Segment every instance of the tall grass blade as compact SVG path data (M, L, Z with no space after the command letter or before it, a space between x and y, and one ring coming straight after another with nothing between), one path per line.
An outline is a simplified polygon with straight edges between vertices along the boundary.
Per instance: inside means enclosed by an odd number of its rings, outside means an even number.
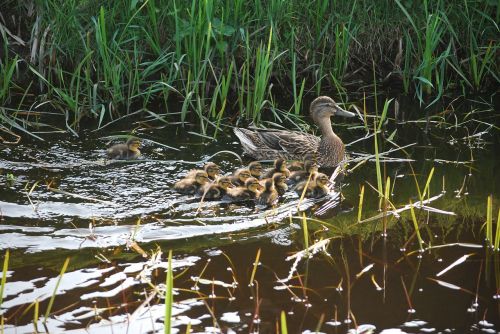
M5 254L2 272L2 276L0 290L0 307L2 306L3 300L3 295L5 288L7 276L8 266L10 254L10 250L9 252L8 248Z
M165 334L171 334L172 317L173 297L173 282L172 259L172 250L169 250L168 259L168 269L166 279L165 302L165 308L164 331Z
M69 264L70 259L68 256L65 261L61 269L61 271L55 287L52 295L49 301L45 315L44 321L44 325L46 323L48 319L54 302L58 288L65 272Z

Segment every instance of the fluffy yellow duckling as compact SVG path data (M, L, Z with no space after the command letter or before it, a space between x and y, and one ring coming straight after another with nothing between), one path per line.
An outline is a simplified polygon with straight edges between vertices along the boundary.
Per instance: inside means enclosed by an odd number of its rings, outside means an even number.
M290 171L288 170L286 160L282 158L279 158L274 161L274 167L266 171L266 172L263 177L264 178L271 178L274 174L275 173L283 173L287 178L290 174Z
M138 138L132 137L127 140L125 144L117 144L110 147L107 151L107 156L109 159L122 160L133 160L138 158L141 154L139 148L142 142Z
M207 174L209 179L211 180L215 180L218 174L220 174L220 169L218 165L212 162L209 162L204 165L203 170L196 169L189 171L187 175L186 174L186 178L194 178L197 172L201 171L205 171Z
M263 169L261 163L257 161L252 161L248 166L251 176L256 178L259 179L262 177L262 171Z
M256 202L261 205L271 206L277 202L279 195L275 187L273 179L266 179L264 183L264 188L263 190L259 195Z
M247 179L251 177L251 174L249 170L245 168L237 169L231 177L231 183L236 186L244 186Z
M244 187L240 187L228 189L227 196L230 199L234 201L239 201L252 200L258 198L260 194L260 192L263 188L259 183L259 182L256 178L250 177L245 182Z
M204 196L204 199L209 200L215 200L220 199L226 195L228 189L234 187L231 181L230 177L225 176L217 179L216 184L207 184L199 190L199 195Z
M318 167L316 163L311 160L307 160L304 162L304 166L303 170L295 171L291 172L289 178L288 177L289 183L290 184L295 184L299 183L308 179L310 174L318 171Z
M299 196L301 196L306 186L307 185L307 188L305 192L305 197L312 198L319 198L324 196L328 194L329 192L327 185L329 182L328 176L322 173L315 173L311 175L311 179L308 185L307 180L300 182L295 188L295 190Z
M194 178L185 178L175 183L174 188L179 193L192 195L198 193L203 186L208 182L208 174L204 171L199 171L195 173Z
M272 180L275 188L279 195L282 196L288 190L288 186L286 182L287 180L286 176L282 173L275 173L272 178L268 178L260 181L260 184L265 187L265 182L268 180Z

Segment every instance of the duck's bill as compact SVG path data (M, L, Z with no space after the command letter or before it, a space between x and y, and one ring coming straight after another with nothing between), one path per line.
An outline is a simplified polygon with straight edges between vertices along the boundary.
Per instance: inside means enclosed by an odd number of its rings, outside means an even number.
M337 107L337 109L335 113L336 116L350 117L354 117L356 114L345 110L340 108L341 107Z

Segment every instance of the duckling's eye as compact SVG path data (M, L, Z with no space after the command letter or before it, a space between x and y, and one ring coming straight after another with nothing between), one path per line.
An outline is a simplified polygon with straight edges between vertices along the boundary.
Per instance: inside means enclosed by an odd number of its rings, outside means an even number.
M244 173L240 175L243 177L248 178L251 176L249 174L245 173Z

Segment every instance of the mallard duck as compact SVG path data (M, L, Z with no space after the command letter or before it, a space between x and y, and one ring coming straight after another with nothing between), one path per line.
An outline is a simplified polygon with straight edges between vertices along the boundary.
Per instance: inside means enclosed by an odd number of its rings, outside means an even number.
M290 175L290 171L288 170L286 160L282 158L277 158L274 162L273 168L269 169L265 172L263 177L266 178L270 178L276 173L281 173L285 175L286 178Z
M175 183L174 188L179 193L192 195L198 193L203 186L208 183L208 174L204 171L196 171L194 178L185 178Z
M207 184L199 189L199 195L204 197L204 199L211 200L220 199L226 195L228 189L234 187L229 176L224 176L217 179L216 183L211 184Z
M285 175L281 173L275 173L272 178L264 179L260 181L260 184L265 187L265 184L267 180L272 180L275 188L279 195L282 196L288 190L287 179Z
M212 162L209 162L204 165L203 169L207 174L209 179L211 180L215 180L217 176L220 172L220 169L218 165ZM197 172L198 172L203 170L196 169L189 171L185 178L194 178Z
M241 169L236 170L232 176L231 174L231 183L236 186L244 186L245 183L247 179L251 177L251 174L249 170L245 168L239 168Z
M319 198L324 196L328 194L329 192L327 185L329 182L328 176L322 173L313 173L309 182L306 180L299 183L295 188L296 193L301 197L307 185L307 189L305 191L305 197L310 198Z
M258 179L260 179L262 175L262 167L261 163L257 161L252 161L248 166L248 168L252 177L254 177Z
M343 160L345 151L343 142L333 131L329 117L337 115L348 117L352 117L356 114L344 110L337 105L330 97L324 96L320 96L313 101L310 106L310 114L315 124L319 127L322 137L320 138L310 134L293 131L273 129L254 129L234 128L234 132L239 139L243 147L244 152L255 159L260 160L273 159L277 157L281 157L290 160L300 160L307 154L317 154L318 159L317 163L323 167L335 167Z
M127 140L125 144L118 144L114 145L107 149L107 156L109 159L120 160L133 160L138 158L141 154L139 148L142 142L138 138L132 137Z
M304 166L303 170L295 171L291 172L291 173L288 179L290 185L291 184L295 184L299 183L308 179L310 174L314 172L317 172L318 168L315 162L311 160L307 160L304 162Z
M266 179L264 183L263 191L260 193L258 198L257 199L256 203L262 205L270 206L276 203L278 199L279 195L275 187L273 179Z
M228 189L227 196L230 200L237 201L242 201L256 199L260 195L260 191L264 188L259 184L259 182L256 178L250 177L245 182L244 187L240 187Z

